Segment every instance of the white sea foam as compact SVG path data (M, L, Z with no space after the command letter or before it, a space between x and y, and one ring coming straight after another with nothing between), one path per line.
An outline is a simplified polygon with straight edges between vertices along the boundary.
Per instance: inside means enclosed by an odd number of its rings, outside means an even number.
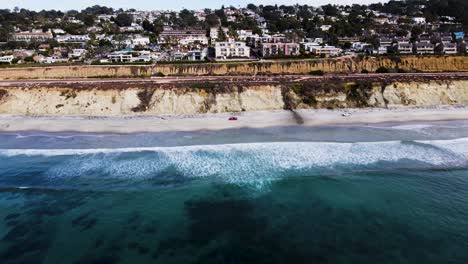
M468 138L463 139L432 141L401 142L397 141L383 142L337 143L305 142L291 142L235 144L168 147L105 149L8 149L0 150L0 155L11 157L15 156L48 157L61 157L61 161L56 165L50 168L49 175L57 177L70 176L93 177L96 173L113 177L142 178L151 178L169 170L175 171L186 177L196 177L219 176L230 181L240 182L257 181L261 179L281 176L286 172L300 171L314 169L332 169L336 167L351 166L374 166L380 162L395 163L402 161L407 161L404 166L412 166L411 164L425 164L429 166L441 166L445 167L462 166L468 166Z
M429 128L434 127L434 125L424 124L414 124L410 125L404 125L392 126L389 128L400 130L421 130Z

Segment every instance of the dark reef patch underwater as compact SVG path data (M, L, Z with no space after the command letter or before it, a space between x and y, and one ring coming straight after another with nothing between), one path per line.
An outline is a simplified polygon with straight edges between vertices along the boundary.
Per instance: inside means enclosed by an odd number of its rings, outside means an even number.
M384 124L377 126L346 126L311 128L291 127L260 130L245 130L210 132L118 135L32 132L0 135L0 263L301 263L468 263L468 124L463 122L438 122L421 124Z

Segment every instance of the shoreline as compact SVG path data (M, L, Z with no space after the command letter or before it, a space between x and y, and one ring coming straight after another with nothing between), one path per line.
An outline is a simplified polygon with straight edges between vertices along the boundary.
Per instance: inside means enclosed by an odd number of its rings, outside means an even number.
M232 113L204 114L188 116L154 115L122 116L32 116L10 115L0 115L0 132L31 131L58 132L109 133L120 133L167 132L182 131L186 132L207 130L211 131L244 128L254 128L259 129L263 128L300 125L308 127L339 125L359 125L383 123L397 123L443 121L468 120L468 106L436 106L420 108L408 107L386 109L386 108L343 109L331 110L298 110L294 112L281 110ZM231 116L238 117L237 121L228 121ZM347 112L349 115L343 116Z

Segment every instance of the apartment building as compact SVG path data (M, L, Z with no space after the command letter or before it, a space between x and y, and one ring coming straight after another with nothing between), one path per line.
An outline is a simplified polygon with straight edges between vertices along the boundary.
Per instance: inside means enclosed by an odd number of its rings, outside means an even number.
M177 43L181 40L183 39L194 38L201 38L206 37L206 32L203 30L195 30L191 29L183 30L177 30L167 29L169 30L164 30L159 36L159 43Z
M457 44L455 43L445 43L447 44L442 44L443 46L443 52L446 54L456 54L457 52Z
M430 43L416 43L415 45L415 49L417 54L433 54L434 52L434 45Z
M400 43L396 45L398 46L397 47L398 53L403 54L409 54L413 53L413 46L409 43Z
M216 42L215 45L215 53L216 59L241 58L249 58L250 56L250 48L243 42L237 42L232 39L228 40L230 41L222 42Z
M343 51L339 48L337 48L333 46L319 46L317 47L313 47L312 49L312 53L316 55L323 55L327 57L333 56L337 56Z
M300 54L300 44L296 43L261 43L259 48L260 54L260 55L264 57L275 56L296 56Z
M53 36L51 32L19 32L21 33L16 33L12 34L11 39L13 41L20 41L29 42L36 41L41 42L46 41L53 38Z

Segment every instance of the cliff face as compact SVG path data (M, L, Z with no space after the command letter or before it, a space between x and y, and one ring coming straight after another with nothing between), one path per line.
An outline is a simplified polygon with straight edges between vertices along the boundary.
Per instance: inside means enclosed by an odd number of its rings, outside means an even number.
M321 82L307 82L275 83L258 85L254 84L236 85L211 84L197 85L184 84L163 86L159 85L134 83L125 88L101 85L90 83L75 87L70 84L39 84L27 87L11 86L0 87L0 114L47 115L84 115L91 116L108 115L143 115L147 114L164 115L171 115L269 110L316 108L375 107L420 106L463 104L468 104L468 80L446 80L392 81L388 82L351 80L329 80Z
M313 71L320 70L330 73L360 73L363 69L373 72L380 67L397 68L408 71L440 72L445 71L468 71L468 56L430 56L426 57L406 56L399 58L352 58L348 57L336 59L297 60L266 62L253 62L186 64L161 64L154 66L66 66L0 69L0 80L37 79L89 78L126 77L149 77L153 75L163 74L167 76L195 76L218 75L270 75L293 74L307 74Z

